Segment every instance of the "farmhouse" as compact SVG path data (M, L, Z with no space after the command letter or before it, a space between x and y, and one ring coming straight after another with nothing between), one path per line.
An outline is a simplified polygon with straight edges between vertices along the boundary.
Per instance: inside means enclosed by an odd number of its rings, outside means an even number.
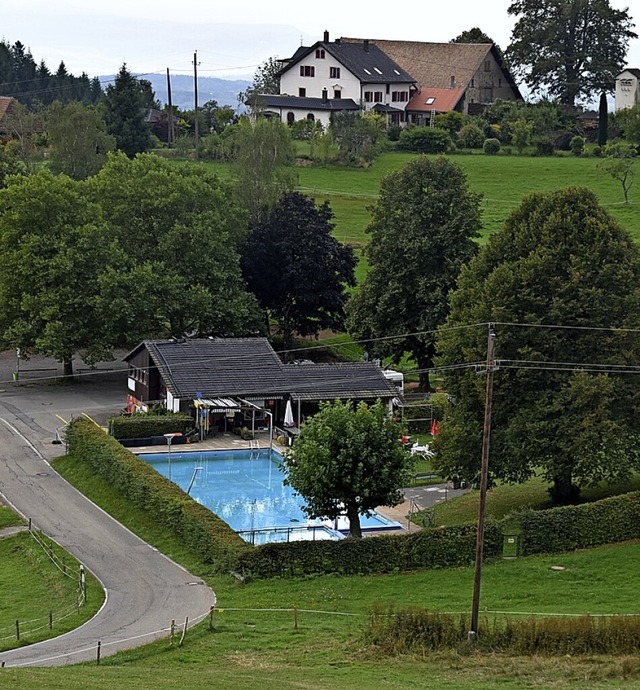
M283 424L288 401L294 414L294 425L298 427L305 416L316 411L320 401L336 399L373 402L378 399L388 404L401 393L386 377L379 366L369 363L303 364L284 364L265 338L219 338L184 340L143 341L123 359L129 363L127 411L145 411L158 404L175 412L192 410L206 405L211 416L209 423L226 431L239 426L266 425L271 422Z
M615 98L615 110L618 111L640 105L640 69L632 68L628 68L616 77Z
M13 97L0 96L0 135L5 135L9 133L5 119L6 115L10 112L13 104L17 102Z
M280 72L280 101L272 96L260 97L267 109L277 111L283 121L289 124L301 119L319 120L324 126L329 125L330 113L345 110L373 110L383 113L391 124L405 123L405 109L417 87L413 76L401 67L377 46L364 40L361 44L346 43L338 39L333 42L329 41L329 33L325 31L323 40L309 47L300 47L291 58L283 61L284 65Z
M522 100L522 96L499 50L494 44L442 43L372 39L367 42L378 47L412 76L420 88L405 109L412 124L424 124L424 112L445 112L453 109L472 115L481 113L484 107L498 99L507 100ZM368 39L342 38L343 42L364 44Z

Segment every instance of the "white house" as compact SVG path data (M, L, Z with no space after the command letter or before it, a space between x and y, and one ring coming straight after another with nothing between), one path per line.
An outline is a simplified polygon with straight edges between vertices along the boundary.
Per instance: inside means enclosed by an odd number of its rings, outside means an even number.
M640 69L632 68L627 68L616 78L615 97L615 110L618 111L640 105Z
M393 125L405 122L405 109L417 87L414 78L374 44L365 41L360 44L329 40L329 34L325 31L323 40L309 47L300 47L292 57L285 61L280 74L280 96L264 95L259 98L266 109L279 114L283 122L292 123L303 118L318 120L327 125L332 112L362 108L383 113Z

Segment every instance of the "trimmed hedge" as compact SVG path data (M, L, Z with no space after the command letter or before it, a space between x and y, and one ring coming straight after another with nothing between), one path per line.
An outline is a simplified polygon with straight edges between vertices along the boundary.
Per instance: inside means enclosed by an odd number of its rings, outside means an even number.
M70 454L80 461L88 462L100 476L123 495L177 535L182 541L205 561L212 564L216 572L227 572L235 567L239 554L252 548L223 521L209 510L195 501L178 487L99 428L87 420L76 419L67 428L67 440Z
M574 506L567 506L538 511L527 509L512 517L517 518L522 530L522 555L530 555L544 553L557 553L640 538L640 492L632 492L591 503Z
M145 438L155 436L163 436L164 434L177 432L185 434L194 427L194 419L187 414L171 413L166 415L154 415L136 414L132 416L122 416L109 419L109 428L113 436L117 439Z
M475 524L442 528L426 529L412 534L386 535L363 539L330 540L264 544L242 554L239 561L240 570L247 575L262 578L283 577L335 573L347 575L359 575L423 569L464 566L474 562L475 556L476 532ZM486 526L484 551L486 559L496 557L502 552L502 534L497 523L487 522Z

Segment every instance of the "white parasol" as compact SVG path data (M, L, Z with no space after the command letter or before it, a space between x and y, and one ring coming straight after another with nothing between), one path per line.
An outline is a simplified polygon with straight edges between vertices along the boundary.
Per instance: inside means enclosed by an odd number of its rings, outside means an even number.
M284 427L292 427L295 425L292 408L290 400L287 400L285 411L284 422Z

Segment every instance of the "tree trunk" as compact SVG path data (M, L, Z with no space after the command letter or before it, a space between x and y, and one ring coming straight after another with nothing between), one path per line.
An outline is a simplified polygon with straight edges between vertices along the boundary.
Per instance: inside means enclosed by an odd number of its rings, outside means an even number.
M550 490L552 501L555 504L563 505L575 503L578 501L580 494L579 488L572 483L572 475L571 470L566 470L553 477L553 485Z
M64 356L63 361L63 374L66 380L72 380L74 375L73 366L73 356L70 354Z
M362 534L360 522L360 515L357 504L350 504L347 508L347 516L349 521L350 531L350 537L355 538L362 538Z

